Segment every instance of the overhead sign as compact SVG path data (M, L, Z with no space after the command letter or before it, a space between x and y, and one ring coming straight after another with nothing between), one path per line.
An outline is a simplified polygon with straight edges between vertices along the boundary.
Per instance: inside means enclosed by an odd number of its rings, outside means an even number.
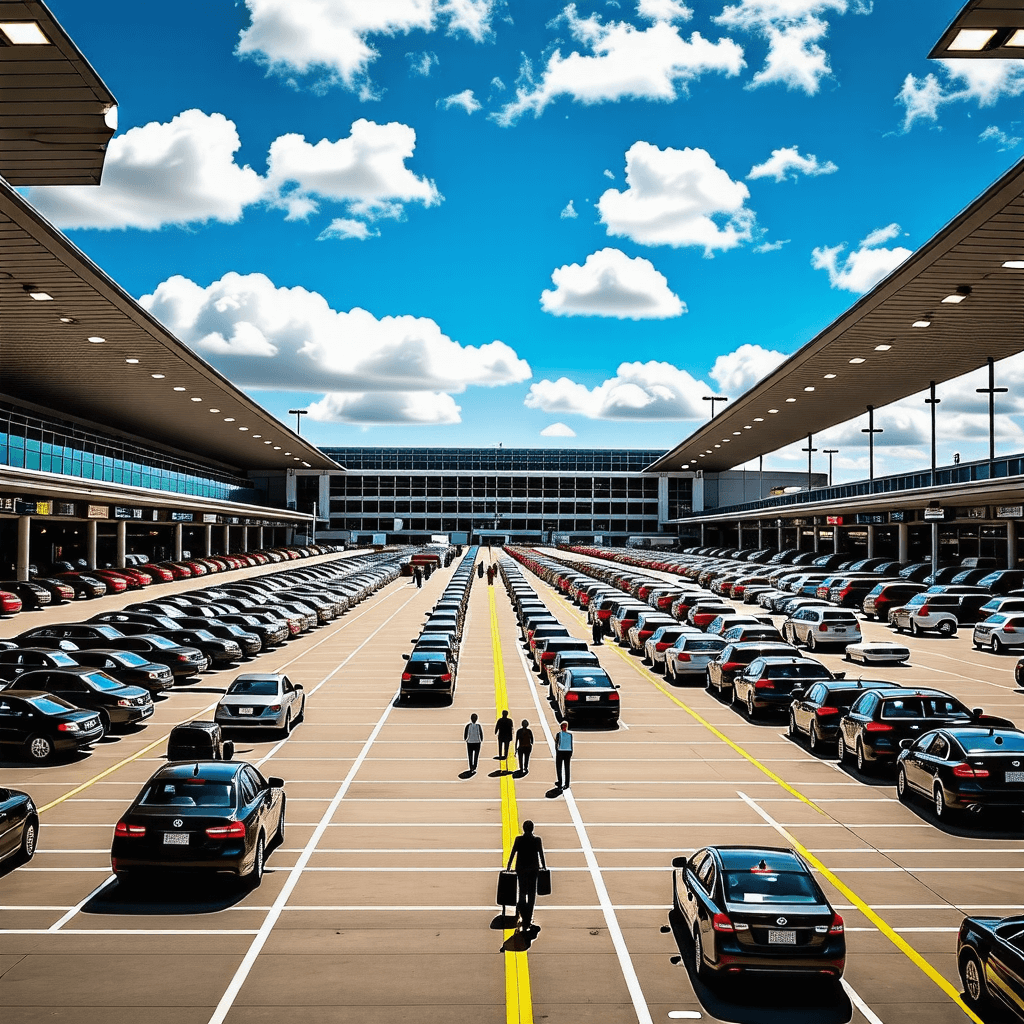
M14 506L15 513L22 515L28 515L35 514L37 503L33 501L26 501L22 499L15 499Z
M996 506L996 517L1001 518L1024 518L1024 506Z
M40 515L48 515L52 514L52 503L49 501L37 501L36 504L35 514Z
M6 496L0 497L0 511L13 512L15 505L15 498Z
M927 521L944 520L946 517L946 509L943 508L927 507L924 510L924 520Z
M122 506L113 506L113 518L118 519L137 519L141 520L143 517L143 509L139 508Z
M193 521L194 514L191 512L180 512L172 511L170 515L170 520L173 522L185 523Z
M202 516L202 523L212 524L217 522L218 518L217 514L213 513L203 513Z
M957 518L976 519L980 520L988 518L988 511L987 506L979 506L975 507L956 508Z
M889 523L902 523L907 521L907 515L905 511L899 510L901 511L889 511Z
M63 516L76 516L76 507L74 503L64 502L58 502L56 505L56 514Z
M109 506L89 505L86 508L86 518L91 519L105 519L109 518Z
M826 521L827 525L843 525L844 520L843 516L827 516Z
M856 516L856 522L859 524L881 524L885 523L885 514L878 514L858 513Z

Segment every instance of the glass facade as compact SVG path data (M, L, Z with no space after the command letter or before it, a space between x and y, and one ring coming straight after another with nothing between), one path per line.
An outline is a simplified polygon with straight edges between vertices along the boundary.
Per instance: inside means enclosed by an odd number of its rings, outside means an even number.
M625 472L638 473L666 453L661 450L593 449L440 448L425 448L323 447L323 452L349 470L432 471L457 473L477 471L489 472Z
M35 470L129 486L144 487L162 491L234 501L253 502L257 497L252 481L151 448L140 443L87 428L80 424L0 401L0 465Z

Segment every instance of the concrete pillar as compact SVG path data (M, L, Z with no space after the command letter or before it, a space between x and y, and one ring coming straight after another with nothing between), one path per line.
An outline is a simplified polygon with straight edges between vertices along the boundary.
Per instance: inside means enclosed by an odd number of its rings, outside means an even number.
M798 550L800 550L802 546L802 527L796 525L795 530L795 534L794 547Z
M932 573L937 572L939 567L939 522L934 520L931 524L931 553Z
M706 524L701 522L700 527L700 543L701 547L706 546Z
M126 564L126 556L127 521L122 520L117 522L116 527L116 547L115 568L124 568Z
M173 539L174 561L181 561L183 554L183 523L175 523L173 529Z
M742 521L737 521L737 547L741 549L743 548L743 525Z
M326 519L330 519L330 476L327 471L323 471L320 475L319 481L318 512L320 518Z
M296 475L294 470L286 470L286 508L296 508L297 496L297 488Z
M1016 522L1013 520L1008 520L1006 525L1007 527L1007 553L1006 566L1011 569L1016 568L1016 559L1017 537Z
M264 529L262 526L257 529L257 543L259 551L264 549Z
M230 524L223 524L223 554L230 554Z
M212 524L206 524L204 527L204 553L206 557L212 556Z
M242 526L242 552L248 552L249 548L249 530L248 526Z
M841 550L841 528L837 525L833 527L833 550L837 555Z
M902 563L909 561L909 525L901 522L898 526L898 560Z
M875 526L869 524L867 527L867 558L875 558L875 537L876 531Z
M816 524L813 529L813 549L816 554L820 552L820 527Z
M97 554L98 524L96 520L89 520L86 525L86 556L88 568L93 569L97 569Z
M758 532L758 548L759 550L764 548L764 536L763 525L759 519L757 528Z
M16 578L20 581L28 581L29 577L31 516L25 515L18 518L16 568Z
M780 522L777 528L777 545L780 552L784 547L783 528Z

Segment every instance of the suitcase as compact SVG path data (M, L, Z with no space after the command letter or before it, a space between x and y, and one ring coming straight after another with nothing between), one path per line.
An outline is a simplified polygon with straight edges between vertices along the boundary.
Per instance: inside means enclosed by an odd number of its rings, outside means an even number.
M518 889L516 872L511 870L500 870L499 875L497 889L496 904L503 906L515 906L517 899L517 893Z
M550 870L546 868L542 868L538 873L537 886L537 896L547 896L551 895L551 881Z

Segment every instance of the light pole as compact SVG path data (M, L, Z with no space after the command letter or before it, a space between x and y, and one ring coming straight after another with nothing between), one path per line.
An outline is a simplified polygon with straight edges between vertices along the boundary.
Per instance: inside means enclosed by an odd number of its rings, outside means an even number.
M800 450L808 452L808 473L807 488L810 492L812 484L812 455L819 449L813 448L813 435L809 433L807 438L808 442L807 447Z
M868 428L862 428L862 432L869 434L869 480L873 481L874 477L874 434L884 432L883 428L874 428L874 405L868 405L867 409L869 420L869 424Z
M987 361L988 367L989 387L976 389L977 393L986 393L989 397L989 418L990 436L989 457L990 461L994 460L995 447L994 402L995 393L1006 393L1009 388L995 388L994 383L994 357L988 357Z
M301 434L301 416L309 414L307 409L290 409L288 411L290 415L296 415L296 433Z
M715 414L715 402L725 402L729 401L729 398L724 396L715 396L709 395L707 396L703 396L703 400L711 402L711 419L713 419Z
M934 486L935 482L936 460L936 406L942 401L936 397L936 381L930 381L930 397L924 400L926 404L930 404L931 432L931 470L930 483Z
M830 487L832 486L833 478L833 456L840 451L837 449L825 449L824 453L828 455L829 460L828 477L828 482Z

